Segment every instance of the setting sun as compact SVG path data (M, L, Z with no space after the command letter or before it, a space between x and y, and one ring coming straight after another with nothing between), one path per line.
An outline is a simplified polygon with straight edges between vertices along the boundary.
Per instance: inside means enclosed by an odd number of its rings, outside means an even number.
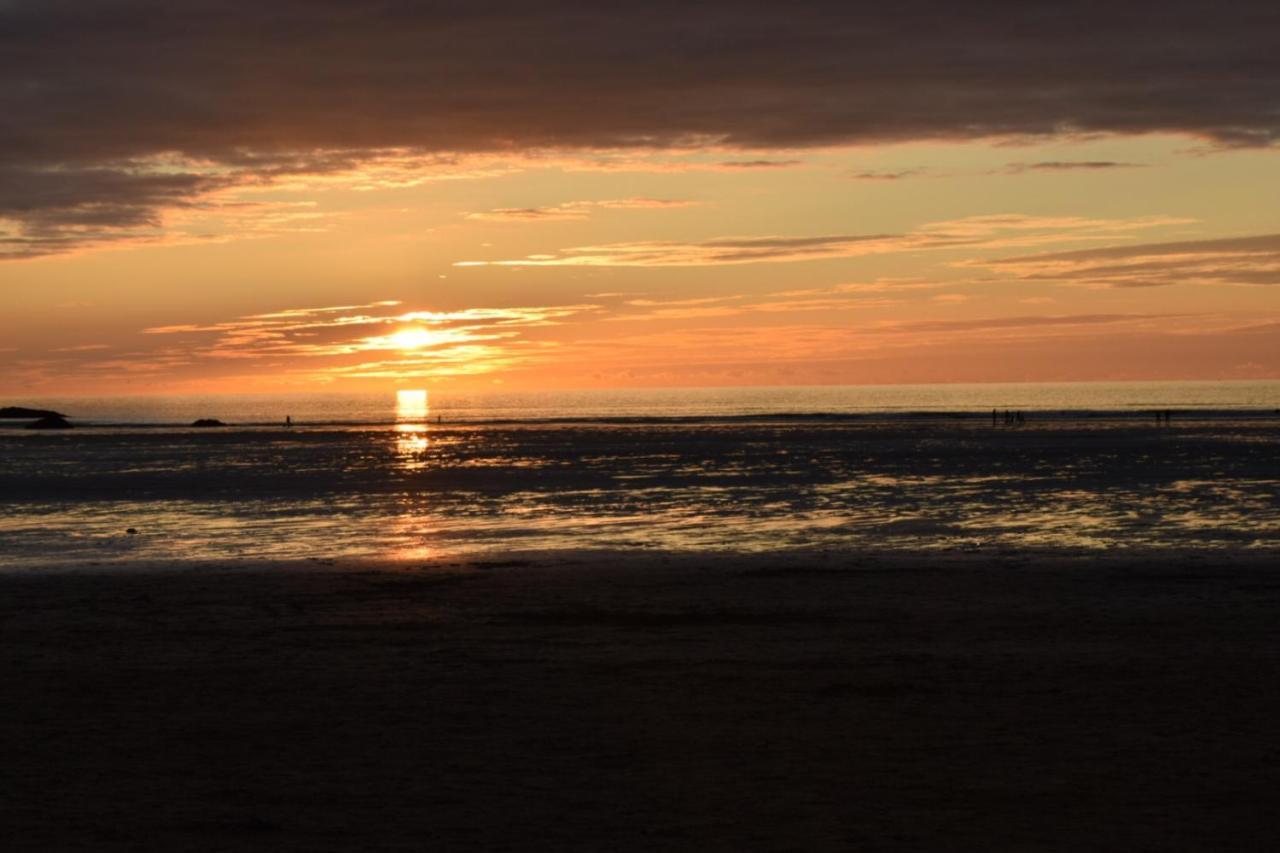
M393 348L401 350L417 350L441 342L446 336L421 328L413 327L401 330L386 337L385 341Z

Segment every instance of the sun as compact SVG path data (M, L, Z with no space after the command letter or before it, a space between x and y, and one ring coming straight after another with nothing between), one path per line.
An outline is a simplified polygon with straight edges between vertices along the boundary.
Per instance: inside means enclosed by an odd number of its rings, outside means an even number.
M416 327L411 327L400 330L386 337L385 342L394 348L401 350L417 350L440 342L443 338L440 334L424 329Z

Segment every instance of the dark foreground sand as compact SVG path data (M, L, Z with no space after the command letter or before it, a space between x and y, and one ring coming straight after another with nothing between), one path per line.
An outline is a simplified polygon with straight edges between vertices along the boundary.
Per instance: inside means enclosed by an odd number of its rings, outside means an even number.
M680 557L581 555L463 563L196 567L0 574L0 850L357 851L1272 850L1280 843L1280 582L1273 554L1048 558L1034 555Z

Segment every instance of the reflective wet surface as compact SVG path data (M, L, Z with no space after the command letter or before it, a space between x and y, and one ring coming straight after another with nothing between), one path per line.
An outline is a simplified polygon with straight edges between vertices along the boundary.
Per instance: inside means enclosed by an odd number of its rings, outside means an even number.
M1008 428L970 420L911 423L812 419L801 421L607 423L457 426L423 423L374 428L183 430L84 429L55 435L0 431L0 558L6 565L148 559L297 558L339 556L419 557L432 554L502 549L583 548L753 551L794 548L1177 547L1236 549L1280 544L1280 422L1187 421L1168 428L1130 422L1047 423Z

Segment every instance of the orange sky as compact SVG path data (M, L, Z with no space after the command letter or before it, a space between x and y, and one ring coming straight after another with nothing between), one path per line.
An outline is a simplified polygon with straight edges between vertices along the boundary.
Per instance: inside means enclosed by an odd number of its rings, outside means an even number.
M463 128L453 149L448 138L391 146L339 139L306 124L283 152L263 141L203 155L206 148L81 152L17 167L27 184L0 198L0 393L4 398L87 393L416 388L447 389L1011 381L1280 378L1280 160L1271 144L1239 144L1215 128L1108 127L1045 133L903 129L882 140L849 131L846 139L733 139L733 132L637 145L525 132L527 138L480 144ZM58 179L81 194L68 203Z

